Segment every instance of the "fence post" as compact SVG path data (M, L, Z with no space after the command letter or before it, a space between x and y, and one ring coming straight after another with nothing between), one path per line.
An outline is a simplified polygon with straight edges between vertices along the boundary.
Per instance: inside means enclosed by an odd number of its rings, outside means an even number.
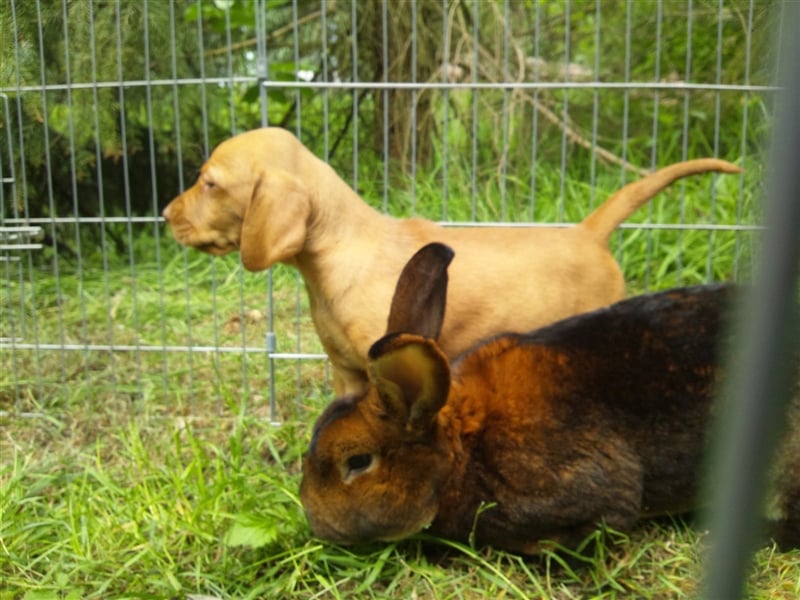
M800 94L800 44L796 42L800 13L787 15L783 22L788 24L783 39L787 41L781 70L785 87L776 115L771 156L772 169L766 196L767 235L763 236L763 245L755 273L755 283L747 295L737 337L736 352L744 368L734 373L724 391L732 402L728 418L722 420L717 432L716 460L710 465L718 470L717 488L711 493L713 514L709 517L712 541L704 586L704 596L710 600L742 598L749 569L751 556L756 541L758 519L765 488L767 467L782 417L790 400L796 371L790 359L795 356L798 338L797 284L800 271L800 176L797 171L797 158L800 154L800 111L796 102Z

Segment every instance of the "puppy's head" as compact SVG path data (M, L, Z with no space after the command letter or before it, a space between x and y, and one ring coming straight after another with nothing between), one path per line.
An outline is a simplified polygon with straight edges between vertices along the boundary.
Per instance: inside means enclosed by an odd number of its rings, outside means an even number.
M240 134L221 143L202 167L194 185L171 201L162 214L169 223L177 242L217 256L240 250L244 267L252 271L264 270L276 262L292 258L303 249L310 210L309 192L292 172L293 162L299 159L297 150L291 146L300 144L291 134L282 130L267 128Z

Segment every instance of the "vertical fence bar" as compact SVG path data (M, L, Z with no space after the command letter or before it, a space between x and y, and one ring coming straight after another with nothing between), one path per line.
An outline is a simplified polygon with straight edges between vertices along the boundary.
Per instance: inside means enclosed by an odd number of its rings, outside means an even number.
M388 192L388 166L390 157L389 150L389 98L388 89L382 90L383 132L383 199L382 208L384 213L389 213ZM388 59L388 17L387 0L381 0L381 7L382 55L381 53L382 67L382 82L388 83L389 60Z
M538 88L534 88L533 93L531 146L530 211L530 220L535 223L536 217L536 186L537 180L536 176L537 170L539 124L538 115L539 92ZM540 20L541 3L536 2L534 12L534 56L537 60L534 61L532 79L535 84L539 81L540 71L539 67L541 55L540 41L541 33Z
M592 210L595 205L595 192L597 176L597 149L599 114L599 91L596 87L593 91L592 110L592 123L590 169L590 199L589 205ZM594 54L593 75L595 80L600 80L601 48L601 18L602 14L600 1L595 5Z
M501 221L508 221L507 198L507 165L509 145L509 91L505 87L502 92L501 157L500 199L501 203ZM502 69L504 82L509 82L509 40L512 34L512 22L510 18L510 5L509 0L505 0L503 7L503 29L505 33L503 37L503 51Z
M25 334L24 271L22 256L16 261L17 273L16 281L19 287L19 323L14 316L15 301L9 288L7 299L7 304L0 301L0 311L8 310L8 317L5 317L5 324L8 329L8 341L11 346L11 376L13 381L14 395L14 410L19 413L22 409L17 355L15 345L17 339L24 340ZM6 148L8 159L8 174L6 174L5 161L0 157L0 226L5 224L7 202L5 192L5 185L10 182L11 200L8 204L12 217L18 217L18 211L16 199L17 188L11 127L12 121L9 100L7 94L1 94L6 134ZM10 282L12 278L11 257L5 254L0 256L6 280Z
M265 360L268 376L267 394L268 410L268 419L271 424L276 424L279 420L277 412L276 367L274 354L277 350L277 339L274 327L274 270L270 267L265 275L266 297L267 330L264 341L266 353ZM257 65L256 71L259 82L270 79L270 69L267 45L267 10L264 0L258 0L255 4L255 20ZM260 117L261 127L270 126L269 111L269 98L268 91L263 85L259 85ZM295 45L295 76L299 69ZM296 103L299 107L299 90L296 90ZM292 8L296 12L296 2L292 2Z
M328 23L327 0L321 0L321 31L322 75L323 81L330 82L329 64L328 43L329 27ZM323 111L323 160L329 161L330 157L330 147L329 140L330 136L329 101L329 91L326 87L321 91Z
M626 0L625 32L624 82L629 83L631 79L630 71L631 63L631 26L632 0ZM627 87L623 92L623 118L621 140L621 157L623 164L627 161L628 153L629 128L630 91ZM622 245L623 236L621 230L617 233L617 258L619 261L622 257ZM624 165L621 170L620 179L620 187L624 185L627 179L627 175Z
M686 51L684 75L684 81L691 81L692 55L693 9L693 0L688 0L686 16L687 23L686 34ZM688 160L690 105L691 91L685 90L683 98L682 149L681 160ZM678 251L676 256L678 277L677 282L679 286L682 282L684 265L683 254L684 238L683 229L678 229ZM686 179L679 181L680 189L679 222L684 224L686 209Z
M94 2L90 2L88 6L90 20L92 24L89 28L90 44L91 82L93 115L95 159L97 167L97 182L98 212L100 219L100 236L103 273L103 292L104 296L106 327L106 341L110 349L114 344L113 318L111 312L111 289L109 277L110 269L107 251L107 236L105 219L107 211L105 201L102 156L102 146L100 130L100 95L97 77L97 55L95 33L95 27ZM113 350L108 349L108 361L110 373L111 393L116 396L118 380Z
M562 123L560 168L559 198L557 212L557 217L558 221L564 221L564 211L566 183L566 167L568 140L567 133L569 118L569 90L565 87L562 91L561 113ZM571 40L570 36L571 24L571 2L568 0L564 4L564 34L563 81L567 82L570 58L570 44Z
M277 339L274 327L274 270L270 267L265 275L266 297L267 331L265 335L265 360L268 376L268 417L271 424L276 424L280 421L277 413L276 368L274 354L277 350ZM270 74L267 46L266 6L264 0L256 0L254 7L254 14L256 37L256 72L259 82L269 80ZM268 90L262 85L258 85L261 127L270 125L269 116L269 101ZM300 70L297 48L297 39L295 34L294 52L295 62L295 75ZM300 97L299 90L295 90L295 102L299 112ZM292 5L296 34L296 0Z
M472 144L471 193L470 214L472 222L477 220L477 181L478 159L478 139L479 135L478 118L478 93L477 89L473 89L471 98L472 102ZM473 0L473 33L472 37L473 45L472 68L472 79L473 83L477 83L479 76L479 29L478 25L480 21L480 0Z
M88 345L86 303L84 276L83 256L81 240L81 226L75 156L75 134L73 114L74 108L73 104L69 26L69 18L66 0L62 4L63 36L64 41L65 67L66 101L68 109L67 125L70 153L69 159L70 169L70 179L75 232L74 233L77 276L79 284L80 308L80 325L81 335L84 346L83 358L85 362L88 361L89 354ZM84 382L89 383L89 370L83 369Z
M49 116L49 108L46 89L47 77L45 64L45 40L40 0L37 0L36 5L38 25L38 34L40 77L42 88L42 127L45 144L45 163L48 175L46 179L48 208L50 217L50 235L53 246L53 257L52 262L55 280L58 328L58 337L62 349L65 344L64 324L62 302L63 295L60 268L58 235L55 218L57 212L55 204L52 175L52 167ZM61 394L63 399L67 400L66 371L66 361L63 349L59 354Z
M126 219L126 230L128 241L128 263L131 280L131 297L135 338L136 384L137 396L142 398L142 360L140 343L140 324L138 302L138 292L134 247L134 237L132 223L133 212L131 206L130 181L130 174L126 119L127 115L125 101L123 60L122 62L123 50L122 43L123 35L120 0L115 3L116 31L117 69L119 85L118 90L119 101L121 146L125 213Z
M239 296L239 313L241 317L241 364L242 388L239 398L239 414L246 406L250 391L248 375L248 359L246 350L247 342L247 331L248 325L245 317L244 270L239 256L239 267L237 276ZM224 12L226 51L226 74L229 81L228 86L228 103L230 115L230 134L234 136L237 132L235 92L235 71L232 51L233 45L230 6L226 5Z
M631 80L631 41L632 37L631 33L632 23L632 0L626 0L625 34L624 71L623 81L628 84ZM621 155L623 162L627 160L628 154L629 129L630 91L627 87L623 92L623 123ZM625 184L627 177L624 167L622 168L620 186Z
M716 73L715 83L720 84L722 76L723 18L723 6L724 0L718 0L717 21ZM719 156L719 144L721 109L721 95L719 91L714 92L714 123L713 156ZM713 260L715 241L715 232L709 231L707 239L706 280L711 282L713 274ZM710 201L709 216L711 223L715 222L716 192L716 174L712 174L712 185L710 191Z
M417 120L417 88L412 86L410 106L411 114L410 121L412 125L410 133L410 152L411 156L410 163L410 174L411 214L416 215L416 181L417 159L417 133L415 125ZM417 45L417 2L412 2L411 8L411 81L414 86L417 82L417 54L418 50Z
M186 329L186 344L189 348L187 355L187 368L189 383L188 388L188 402L194 407L195 397L194 354L191 349L193 345L192 327L190 315L191 297L191 288L189 284L188 249L184 247L181 251L183 270L183 282L186 311L185 315ZM198 60L200 78L201 118L203 125L203 144L204 154L207 155L209 146L208 132L207 93L205 81L206 77L203 38L203 20L201 0L197 0L197 20ZM177 51L173 45L171 59L171 72L173 76L173 103L176 119L175 136L179 191L184 192L186 181L183 165L183 142L180 123L180 94L177 79ZM212 278L212 287L211 292L214 347L219 348L217 337L216 284L216 278ZM215 373L219 373L219 352L215 352L213 358L215 369ZM174 10L171 14L172 35L175 36L175 27ZM215 386L218 406L221 402L219 386Z
M359 161L358 157L359 149L359 92L355 88L352 92L352 117L351 121L353 126L353 150L352 154L353 170L353 188L358 191L359 185ZM358 0L352 0L351 5L351 45L352 79L355 83L359 81L358 68L358 21L357 4Z
M174 118L175 151L178 174L179 190L183 191L184 185L181 114L180 105L180 95L178 83L177 60L175 12L174 3L170 1L169 10L169 17L170 37L172 41L170 49L170 72L172 79L171 89L172 93L172 106ZM189 379L188 393L190 405L194 402L193 354L189 349L187 356ZM188 288L188 269L184 268L184 286L187 296L186 300L188 308L189 303ZM187 313L186 323L187 333L187 346L191 347L190 337L191 333L191 322ZM181 252L185 268L187 261L187 251L185 247ZM201 29L202 14L198 9L198 29ZM200 56L200 70L203 74L203 59L201 51ZM201 97L204 97L205 87L201 84ZM154 214L159 215L160 211L157 207ZM163 298L163 286L161 292ZM166 355L166 347L163 350Z
M770 162L772 166L766 199L767 230L755 272L755 284L745 297L743 320L738 324L737 361L747 368L735 370L723 393L731 398L731 407L716 432L717 447L712 466L718 469L717 485L711 496L714 513L710 515L712 542L704 586L705 597L711 600L719 598L733 599L742 597L756 539L757 521L765 487L767 467L784 414L796 385L797 368L793 361L800 345L800 318L797 305L798 279L800 275L800 181L796 161L800 153L800 113L796 101L800 94L800 75L795 67L800 61L800 44L794 34L800 26L800 13L796 12L783 24L789 34L783 53L782 71L786 85L775 122Z
M25 160L26 148L24 130L24 114L21 90L22 85L20 68L21 60L18 43L14 45L16 97L16 107L19 163L19 187L22 197L22 212L25 219L29 219L31 215L31 209L28 188L28 179L27 168ZM36 370L35 378L36 382L37 398L44 399L44 392L42 362L42 352L39 347L40 337L39 322L37 314L32 312L32 332ZM28 252L27 261L27 268L29 281L28 292L30 296L32 306L36 306L36 298L37 294L34 283L34 268L33 257ZM12 28L15 39L20 39L20 33L15 2L11 2ZM20 293L25 294L26 290L23 284Z
M739 187L736 218L736 224L741 226L744 200L744 172L747 168L747 139L749 108L751 97L750 92L746 90L743 93L741 141L740 153L742 172L739 176ZM749 0L747 22L745 32L745 63L744 84L750 87L751 75L751 47L753 24L754 0ZM734 261L734 276L737 280L741 278L740 267L742 236L737 230L735 234Z
M441 216L442 220L447 220L447 214L449 182L448 173L449 145L449 91L445 87L442 91L442 156L441 160L442 176L442 209ZM449 8L447 0L442 0L442 59L440 81L446 81L450 56L450 43L448 25Z
M660 81L661 75L661 49L663 6L663 0L659 0L656 4L656 21L654 81ZM657 89L653 92L653 112L651 158L651 169L656 169L658 164L658 146L660 95ZM648 266L645 272L645 289L651 289L652 285L649 266L651 261L653 241L653 230L647 229L646 234L645 259ZM647 207L647 223L653 223L654 202L650 201Z
M144 25L143 29L145 94L145 108L149 123L153 123L153 109L150 54L149 9L149 0L144 0L143 7L143 13ZM160 226L157 220L153 220L153 229L156 265L157 269L157 285L159 293L159 328L162 347L167 347L166 332L163 271L161 253ZM154 216L159 214L158 199L158 180L155 166L158 159L156 155L154 135L151 130L148 134L148 151L150 159L150 177L151 209ZM162 382L166 390L169 386L169 375L167 361L167 353L162 349L161 356ZM172 32L172 49L175 45L174 28ZM169 5L171 13L174 5L170 1ZM176 112L174 121L179 120Z

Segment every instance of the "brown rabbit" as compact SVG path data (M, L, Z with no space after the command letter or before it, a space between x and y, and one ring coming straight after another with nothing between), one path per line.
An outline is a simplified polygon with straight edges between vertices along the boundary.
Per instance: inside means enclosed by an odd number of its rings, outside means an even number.
M544 539L574 547L602 522L617 530L629 529L640 517L681 513L696 507L713 409L712 397L720 378L718 343L723 337L735 286L725 284L692 287L641 296L525 334L507 334L483 342L450 364L435 342L443 321L450 248L432 243L419 251L402 271L392 305L387 334L370 348L368 369L371 385L365 393L336 399L318 419L304 463L300 495L312 529L317 536L340 543L399 539L428 528L432 534L465 541L474 530L476 542L534 555ZM773 537L785 546L800 546L800 403L796 398L792 408L790 434L783 442L773 483Z

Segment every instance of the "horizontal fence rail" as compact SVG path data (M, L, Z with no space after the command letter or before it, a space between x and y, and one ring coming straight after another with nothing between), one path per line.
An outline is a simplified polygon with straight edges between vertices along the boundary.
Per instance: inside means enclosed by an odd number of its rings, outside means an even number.
M9 218L4 221L10 224L18 223L23 224L68 224L72 225L114 223L122 224L131 223L141 223L164 224L164 217L82 217L78 218L64 217L42 218L25 219L19 218ZM763 230L763 226L759 225L735 224L720 224L710 223L706 224L690 223L679 224L669 223L622 223L618 229L682 230L709 231L733 231L750 232ZM575 222L508 222L500 221L488 223L484 222L456 221L438 221L437 224L446 227L471 227L538 228L565 228L575 226Z
M34 93L102 89L118 89L210 85L257 84L265 88L325 90L329 91L342 90L398 90L419 91L432 90L455 91L470 91L491 90L500 91L529 90L628 90L673 91L689 92L694 91L769 93L780 91L779 86L677 82L572 82L568 81L548 82L395 82L356 82L332 81L326 82L297 80L293 81L275 81L257 77L237 76L236 77L190 78L167 80L136 80L92 82L73 82L69 84L51 84L13 87L0 85L0 93Z

